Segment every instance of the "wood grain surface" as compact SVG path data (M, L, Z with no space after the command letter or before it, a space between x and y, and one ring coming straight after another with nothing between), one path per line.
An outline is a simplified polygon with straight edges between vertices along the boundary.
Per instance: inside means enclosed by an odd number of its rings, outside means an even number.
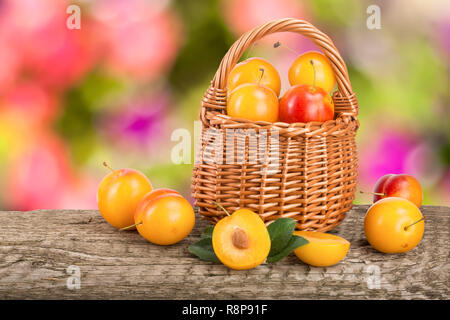
M425 219L425 235L419 246L405 254L386 255L375 251L365 239L363 231L363 218L368 206L354 206L342 224L332 231L350 241L351 247L347 256L340 264L326 268L309 267L298 260L293 254L273 265L265 264L249 271L233 271L222 265L201 261L187 251L187 246L198 239L203 228L208 223L198 217L195 229L188 238L173 246L165 247L150 244L135 231L119 232L105 222L97 211L62 211L0 212L0 299L449 299L449 229L450 207L427 206L422 208ZM80 289L73 288L73 276L67 269L70 265L80 269Z

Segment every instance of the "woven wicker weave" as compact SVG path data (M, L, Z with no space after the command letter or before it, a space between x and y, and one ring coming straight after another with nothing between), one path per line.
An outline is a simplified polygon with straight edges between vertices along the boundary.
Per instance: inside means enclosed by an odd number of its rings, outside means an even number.
M242 35L232 46L224 57L210 86L203 97L200 118L202 122L202 137L193 173L192 193L201 214L214 224L226 214L216 206L215 201L231 212L240 208L248 208L259 214L266 223L281 217L289 217L297 220L296 229L301 230L326 231L338 225L344 218L347 211L351 208L354 198L357 175L357 155L355 137L359 124L357 119L358 105L349 80L346 65L329 37L307 22L300 20L288 18L269 22ZM238 61L245 50L255 42L265 36L277 32L294 32L306 36L319 46L331 62L339 89L332 95L335 106L335 119L322 123L315 122L290 124L279 122L275 123L257 122L226 116L227 93L226 86L228 74ZM234 162L227 161L225 154L230 145L226 145L228 129L254 129L257 134L267 132L269 137L266 145L278 151L278 170L271 170L271 155L267 152L261 153L259 149L251 146L243 131L237 134L232 154ZM221 133L222 139L214 138L208 133L212 130ZM204 157L205 154L214 155L220 161L212 162ZM273 143L269 138L277 136L271 132L278 132L279 144ZM238 142L246 141L244 150L238 148ZM217 147L222 148L223 154L212 151ZM255 161L255 157L266 161Z

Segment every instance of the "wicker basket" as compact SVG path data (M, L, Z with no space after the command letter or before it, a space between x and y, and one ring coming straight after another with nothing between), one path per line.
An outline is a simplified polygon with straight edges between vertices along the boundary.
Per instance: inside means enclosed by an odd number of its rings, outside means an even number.
M355 137L359 124L357 118L358 104L351 87L346 66L339 53L329 37L307 22L289 18L269 22L246 33L235 42L224 57L210 86L203 97L200 118L202 122L202 135L193 174L192 193L201 214L214 224L226 215L214 202L217 202L231 212L240 208L248 208L259 214L266 224L280 217L289 217L297 220L296 228L300 230L327 231L338 225L344 218L347 211L351 209L354 198L357 176L357 155ZM279 122L275 123L257 122L226 116L227 92L226 86L228 74L238 61L245 50L255 42L265 36L277 32L295 32L307 37L320 47L331 62L339 89L332 95L335 106L335 119L322 123L315 122L290 124ZM263 153L249 143L251 137L246 132L252 129L258 134L266 134L267 149ZM279 162L273 168L271 153L267 150L273 150ZM234 158L234 162L226 159L227 150ZM219 132L223 137L213 136L210 132ZM240 149L238 143L245 141L245 146ZM215 161L211 161L211 157L205 158L205 154L214 156ZM236 136L228 141L230 131Z

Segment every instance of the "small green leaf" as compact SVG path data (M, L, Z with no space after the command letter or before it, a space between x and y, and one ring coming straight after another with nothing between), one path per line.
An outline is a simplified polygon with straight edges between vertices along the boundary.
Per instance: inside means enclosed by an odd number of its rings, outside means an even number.
M212 238L212 234L214 229L214 225L210 225L212 226L207 226L202 233L201 237L202 239L206 238L210 238L210 239Z
M217 257L213 249L212 242L211 238L207 237L206 237L192 244L188 247L189 252L190 252L195 255L201 259L205 261L216 262L220 262L220 261Z
M285 248L291 238L295 228L296 222L293 218L279 218L272 223L267 227L271 241L271 248L269 253L269 257L275 255Z
M292 235L286 246L279 252L276 254L268 257L267 260L268 263L274 263L280 260L288 255L294 250L301 246L306 244L310 242L304 238L299 236L293 235Z

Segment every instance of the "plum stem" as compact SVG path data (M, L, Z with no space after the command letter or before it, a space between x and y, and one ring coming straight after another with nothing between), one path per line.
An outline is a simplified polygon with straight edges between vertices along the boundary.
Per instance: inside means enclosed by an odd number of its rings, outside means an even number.
M286 45L283 46L292 52L298 55L299 53L293 49ZM278 41L274 43L273 47L276 48L280 47L282 45L280 41Z
M216 205L217 206L221 209L229 216L232 216L230 214L223 206L216 202L214 202Z
M261 73L261 75L258 82L258 85L260 85L260 81L261 82L264 75L265 70L263 69L265 68L260 68L259 70Z
M423 220L424 220L424 217L422 217L422 218L411 224L405 227L404 228L405 231L410 227L418 223Z
M112 172L116 171L110 167L106 162L103 162L103 166L104 166L110 170L112 171L110 172Z
M138 225L140 225L144 222L141 221L141 222L135 224L119 229L119 231L122 231L127 230Z

